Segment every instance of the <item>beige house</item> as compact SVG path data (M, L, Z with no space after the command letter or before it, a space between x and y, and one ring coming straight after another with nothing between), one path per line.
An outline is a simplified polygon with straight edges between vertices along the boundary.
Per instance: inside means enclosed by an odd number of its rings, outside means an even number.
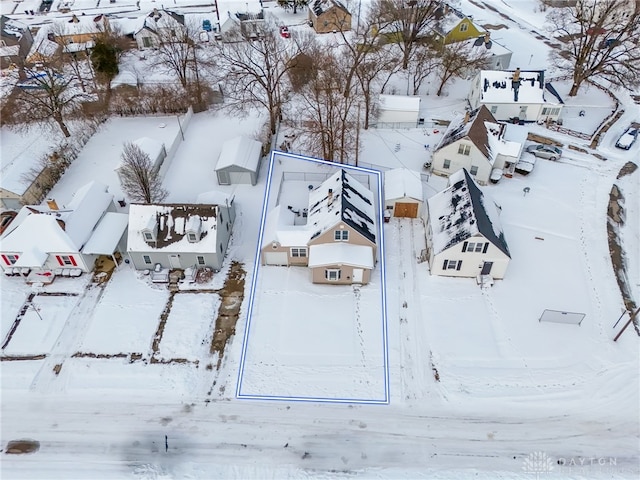
M435 149L432 159L432 172L437 175L448 176L464 168L481 184L487 184L493 169L508 169L518 161L526 138L526 133L522 136L523 128L516 132L517 125L509 125L498 123L491 113L484 105L477 109L453 120L447 129L442 139Z
M449 176L449 186L443 191L430 198L427 203L427 256L431 275L478 278L480 280L484 276L499 279L504 278L510 259L510 252L499 219L500 208L482 192L472 177L465 168Z
M309 5L308 13L308 21L317 33L329 33L339 31L347 31L351 30L351 25L352 17L346 6L337 0L312 0Z
M376 209L373 193L343 169L337 172L309 193L308 207L302 213L302 217L306 219L306 223L296 225L296 217L301 213L280 205L276 206L267 216L261 250L261 261L263 265L304 266L311 268L313 282L333 284L365 284L369 282L371 273L376 261Z

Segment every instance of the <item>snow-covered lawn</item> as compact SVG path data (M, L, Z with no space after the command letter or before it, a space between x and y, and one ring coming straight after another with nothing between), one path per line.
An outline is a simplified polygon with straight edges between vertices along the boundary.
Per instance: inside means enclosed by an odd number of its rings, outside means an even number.
M214 329L215 321L220 303L219 295L214 293L182 293L176 295L173 299L171 310L164 328L162 339L159 348L159 357L163 359L183 358L192 361L205 356L208 353Z
M150 285L147 279L141 279L131 268L125 267L114 273L95 309L94 314L79 351L84 353L107 354L131 353L135 352L144 354L150 351L154 335L160 321L160 315L164 308L169 293L164 286L157 287Z

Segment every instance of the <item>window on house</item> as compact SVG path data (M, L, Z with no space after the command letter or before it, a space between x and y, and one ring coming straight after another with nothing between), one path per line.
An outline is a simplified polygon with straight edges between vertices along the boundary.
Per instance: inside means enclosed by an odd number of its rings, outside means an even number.
M466 155L467 157L470 153L470 145L462 144L460 144L458 150L458 154Z
M307 257L307 249L305 248L291 248L291 256L294 257Z
M197 240L196 235L193 233L189 233L188 236L188 240L191 242L196 242Z
M349 234L348 230L338 230L334 231L334 240L337 241L348 241L349 239Z
M470 174L474 176L478 173L478 167L476 166L471 166L470 170Z
M462 262L461 260L444 260L444 262L443 269L448 270L460 270Z
M64 266L76 266L77 264L75 260L72 256L66 255L59 255L57 257L59 265Z
M221 211L219 214L219 221L222 222L224 221L223 215Z
M197 264L200 265L205 265L205 257L203 256L197 256Z
M325 270L325 278L330 281L338 281L341 277L341 270L339 269L329 269Z
M460 31L463 32L467 31L468 29L468 25L465 23L464 23L460 25Z
M149 232L145 232L144 235L145 240L150 241L154 240L153 239L153 235Z
M228 221L226 224L226 230L228 233L230 229L230 225Z
M493 107L492 105L490 111L493 115L494 114L497 112L498 107L495 105Z
M468 242L466 246L465 252L476 252L478 253L483 251L485 244L485 242Z
M449 169L451 164L451 161L449 159L445 159L443 163L443 168L445 169Z
M144 263L150 265L152 263L149 255L143 255L143 259Z
M143 37L142 42L143 40L143 45L146 49L147 48L151 47L151 38L147 37Z
M10 254L5 254L7 255L2 255L4 262L7 265L11 265L15 264L19 257L18 255Z

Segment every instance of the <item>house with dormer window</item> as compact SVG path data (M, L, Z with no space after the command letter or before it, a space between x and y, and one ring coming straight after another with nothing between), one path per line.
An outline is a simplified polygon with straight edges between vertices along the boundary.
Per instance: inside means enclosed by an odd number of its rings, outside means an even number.
M511 256L499 218L500 208L484 194L466 169L461 169L449 177L449 183L446 189L430 198L427 203L427 256L431 275L477 278L481 280L482 276L501 280L505 275Z
M216 271L221 269L230 239L235 218L235 208L234 199L220 195L217 204L200 203L192 204L131 204L129 212L129 229L127 245L127 251L131 262L138 270L199 268L208 267Z
M307 221L303 224L296 224L296 216L300 213L280 205L276 206L267 216L262 240L261 261L263 265L303 266L310 268L313 283L344 284L367 284L376 261L376 209L374 195L370 190L342 168L309 193L309 202L302 215Z

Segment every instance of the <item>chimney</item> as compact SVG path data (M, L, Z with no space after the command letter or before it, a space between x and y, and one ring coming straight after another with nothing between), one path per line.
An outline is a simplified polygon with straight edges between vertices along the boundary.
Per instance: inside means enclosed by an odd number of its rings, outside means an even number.
M484 43L487 44L490 42L490 33L488 30L484 35Z
M50 210L59 210L59 208L55 199L50 198L46 200L46 202Z
M514 72L512 80L515 84L515 82L519 82L520 72L520 68L518 67Z
M465 124L467 124L469 122L470 118L470 112L468 110L465 112L464 123Z
M328 189L328 195L327 197L328 201L328 205L331 205L333 201L333 189L329 188L331 189Z

